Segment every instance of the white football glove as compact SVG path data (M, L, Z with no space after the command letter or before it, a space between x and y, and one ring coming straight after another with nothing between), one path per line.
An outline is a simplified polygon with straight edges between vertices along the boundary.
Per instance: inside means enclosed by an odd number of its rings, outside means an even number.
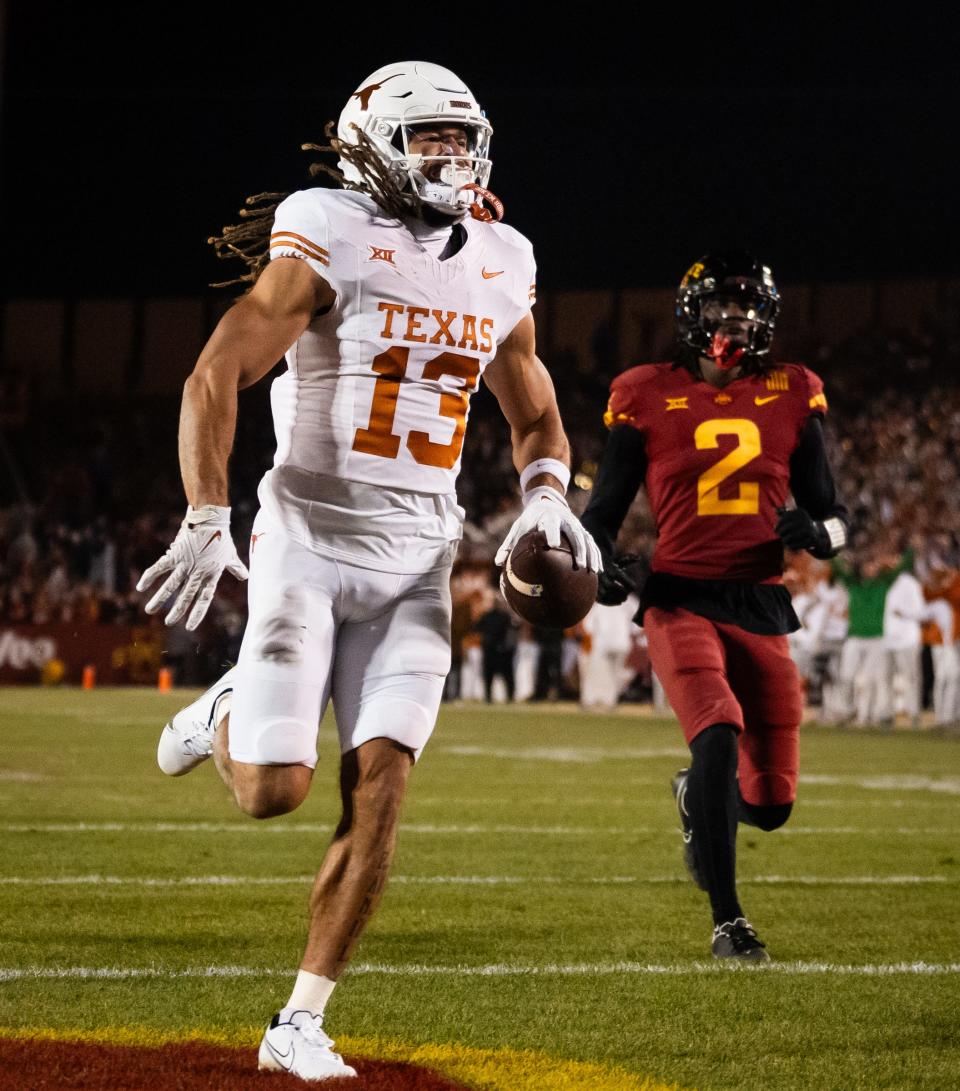
M600 552L592 537L571 511L564 497L556 490L547 486L540 486L529 491L523 495L524 510L511 527L495 558L496 565L502 566L516 543L523 535L532 530L543 531L548 548L560 548L562 531L573 547L573 555L577 565L599 573L603 567Z
M168 599L176 596L176 601L164 620L167 626L176 624L193 604L185 626L189 630L196 629L206 613L224 568L241 581L248 579L248 571L238 556L229 530L230 508L206 505L196 509L189 507L174 542L161 558L144 572L136 585L138 591L147 590L159 577L170 573L160 588L145 606L147 614L159 613Z

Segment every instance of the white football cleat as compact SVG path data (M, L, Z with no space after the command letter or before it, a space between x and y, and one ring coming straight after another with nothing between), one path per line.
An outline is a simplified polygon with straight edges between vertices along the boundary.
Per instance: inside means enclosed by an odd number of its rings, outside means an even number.
M356 1070L345 1063L340 1055L332 1051L333 1042L323 1030L322 1017L306 1011L287 1008L273 1016L259 1047L258 1066L260 1070L284 1071L306 1080L322 1080L339 1077L356 1077Z
M233 667L195 702L178 711L164 727L158 744L157 761L161 770L169 776L180 776L190 771L211 756L216 728L222 716L216 713L228 711L221 706L221 698L228 700L233 688L233 680L237 668Z

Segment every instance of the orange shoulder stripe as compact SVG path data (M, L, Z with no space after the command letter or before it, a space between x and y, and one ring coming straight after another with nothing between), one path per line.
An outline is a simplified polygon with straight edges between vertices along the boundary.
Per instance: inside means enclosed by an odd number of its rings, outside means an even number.
M329 257L328 251L311 240L301 235L291 231L279 231L270 235L271 243L275 240L286 238L295 239L309 248L315 251L318 256Z
M329 266L329 259L319 255L296 242L284 240L281 240L270 244L270 250L281 248L293 249L319 262L325 266Z

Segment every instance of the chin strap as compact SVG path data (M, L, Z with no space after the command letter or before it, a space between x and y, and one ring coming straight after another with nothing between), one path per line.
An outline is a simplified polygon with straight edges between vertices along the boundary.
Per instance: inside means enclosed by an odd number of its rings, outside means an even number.
M738 365L741 359L747 350L743 347L737 347L730 351L730 337L717 331L713 337L708 355L714 360L718 367L724 370L729 370Z
M486 222L502 221L504 210L503 203L491 192L475 183L470 183L460 188L478 194L479 201L472 203L469 208L470 215L475 219ZM492 211L484 206L485 201L491 205Z

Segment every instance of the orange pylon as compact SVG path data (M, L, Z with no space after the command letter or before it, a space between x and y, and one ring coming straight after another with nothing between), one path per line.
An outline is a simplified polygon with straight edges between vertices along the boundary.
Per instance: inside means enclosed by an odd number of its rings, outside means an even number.
M158 690L163 693L171 692L172 687L172 671L167 667L160 667L158 675Z
M91 690L95 688L96 682L96 668L93 664L88 664L83 667L81 686L85 690Z

